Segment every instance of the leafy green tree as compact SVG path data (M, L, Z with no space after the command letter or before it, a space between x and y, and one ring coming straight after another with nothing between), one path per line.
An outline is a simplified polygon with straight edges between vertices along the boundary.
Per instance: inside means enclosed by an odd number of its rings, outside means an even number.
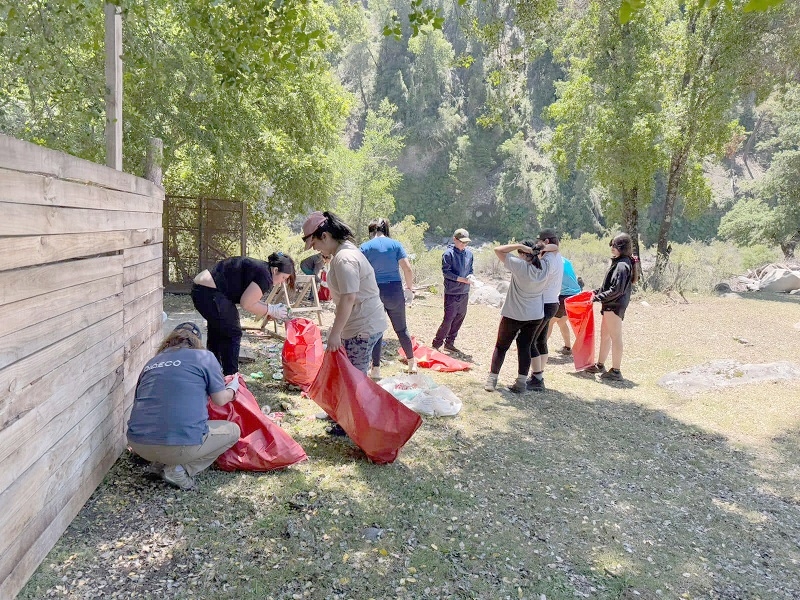
M591 2L587 10L565 15L568 26L560 36L563 41L556 49L556 57L565 64L566 80L556 83L557 100L547 109L556 124L550 149L563 172L576 168L590 172L597 183L608 190L606 212L619 218L625 229L632 237L638 254L639 211L650 202L655 173L664 162L664 156L658 142L662 135L659 108L661 34L665 23L662 2L651 2L637 14L637 18L622 26L611 9L617 0Z
M723 217L718 234L743 246L767 242L780 245L785 257L794 257L796 247L800 240L800 85L792 84L781 94L766 104L764 111L773 134L759 144L758 150L770 159L769 168L763 177L747 187L748 197L743 198Z
M354 230L357 241L366 238L368 222L374 218L392 215L395 209L394 194L402 176L394 164L403 148L403 138L395 132L396 124L393 117L397 108L384 98L377 111L368 112L361 146L354 151L342 146L333 154L336 174L334 204L335 210Z

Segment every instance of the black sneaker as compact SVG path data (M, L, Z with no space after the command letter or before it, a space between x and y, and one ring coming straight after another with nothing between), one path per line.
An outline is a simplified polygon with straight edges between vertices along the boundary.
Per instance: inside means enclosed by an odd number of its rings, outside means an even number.
M606 369L602 363L596 363L584 369L584 372L596 374L599 373L601 374L606 373Z
M432 348L435 350L439 351L441 349L442 345L442 343L441 342L437 344L438 343L434 342L432 344Z
M570 347L564 346L562 348L558 350L558 354L565 356L570 356L572 355L572 351Z
M530 377L526 382L526 386L527 390L532 391L544 392L546 389L543 379L539 379L535 377Z
M623 379L622 375L620 370L612 368L605 372L600 375L600 379L606 381L622 381Z
M450 352L458 353L462 352L451 343L445 343L444 345L444 349Z
M339 437L343 437L348 436L346 432L337 422L335 424L325 429L327 433L333 436Z

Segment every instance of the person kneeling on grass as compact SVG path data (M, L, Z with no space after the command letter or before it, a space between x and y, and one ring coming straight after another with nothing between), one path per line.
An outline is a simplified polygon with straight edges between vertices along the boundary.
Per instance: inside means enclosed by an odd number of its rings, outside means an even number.
M208 419L207 400L209 396L214 404L222 406L232 401L239 386L238 373L226 387L220 365L215 356L203 347L199 327L188 321L177 326L162 343L155 357L147 362L137 384L132 411L128 424L127 439L130 447L139 456L151 462L148 472L162 475L163 481L187 491L195 487L193 476L211 465L217 457L234 445L240 437L240 428L235 423Z

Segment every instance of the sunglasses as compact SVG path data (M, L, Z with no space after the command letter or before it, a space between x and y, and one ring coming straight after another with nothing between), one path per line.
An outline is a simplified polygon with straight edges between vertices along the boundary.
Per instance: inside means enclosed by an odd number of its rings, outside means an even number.
M314 232L304 236L301 238L304 243L310 238L313 236Z

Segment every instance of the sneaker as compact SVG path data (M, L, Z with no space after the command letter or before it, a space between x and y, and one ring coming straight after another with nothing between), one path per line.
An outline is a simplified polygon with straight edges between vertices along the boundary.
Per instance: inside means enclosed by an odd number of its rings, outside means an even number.
M527 392L527 387L524 383L520 384L518 381L513 384L508 386L508 390L516 394L521 394Z
M535 391L542 392L546 390L545 385L543 379L539 379L535 377L532 377L525 381L527 390L531 391Z
M605 366L601 363L596 363L584 369L584 372L596 374L599 373L601 374L606 372Z
M187 473L182 465L164 467L162 479L166 482L185 491L195 489L195 482Z
M381 378L380 366L375 367L374 365L370 370L369 377L374 380L380 380Z
M621 372L619 369L612 368L607 371L601 374L600 377L601 380L610 381L622 381L623 379Z
M329 421L333 421L333 418L327 413L323 411L322 412L316 413L314 417L319 420Z
M486 382L484 385L484 390L490 392L495 391L497 383L498 375L490 373L487 378Z
M338 423L334 423L331 427L326 428L326 432L330 435L338 437L343 437L348 436L346 432Z
M418 368L416 363L416 359L412 359L408 362L407 366L406 371L409 374L417 374L418 372Z
M441 341L437 344L436 342L432 342L432 347L433 349L438 351L441 349L442 345Z
M451 343L445 343L444 345L444 349L450 352L458 353L462 352Z
M563 346L559 351L558 349L558 353L564 356L571 356L572 352L571 347L565 346Z

